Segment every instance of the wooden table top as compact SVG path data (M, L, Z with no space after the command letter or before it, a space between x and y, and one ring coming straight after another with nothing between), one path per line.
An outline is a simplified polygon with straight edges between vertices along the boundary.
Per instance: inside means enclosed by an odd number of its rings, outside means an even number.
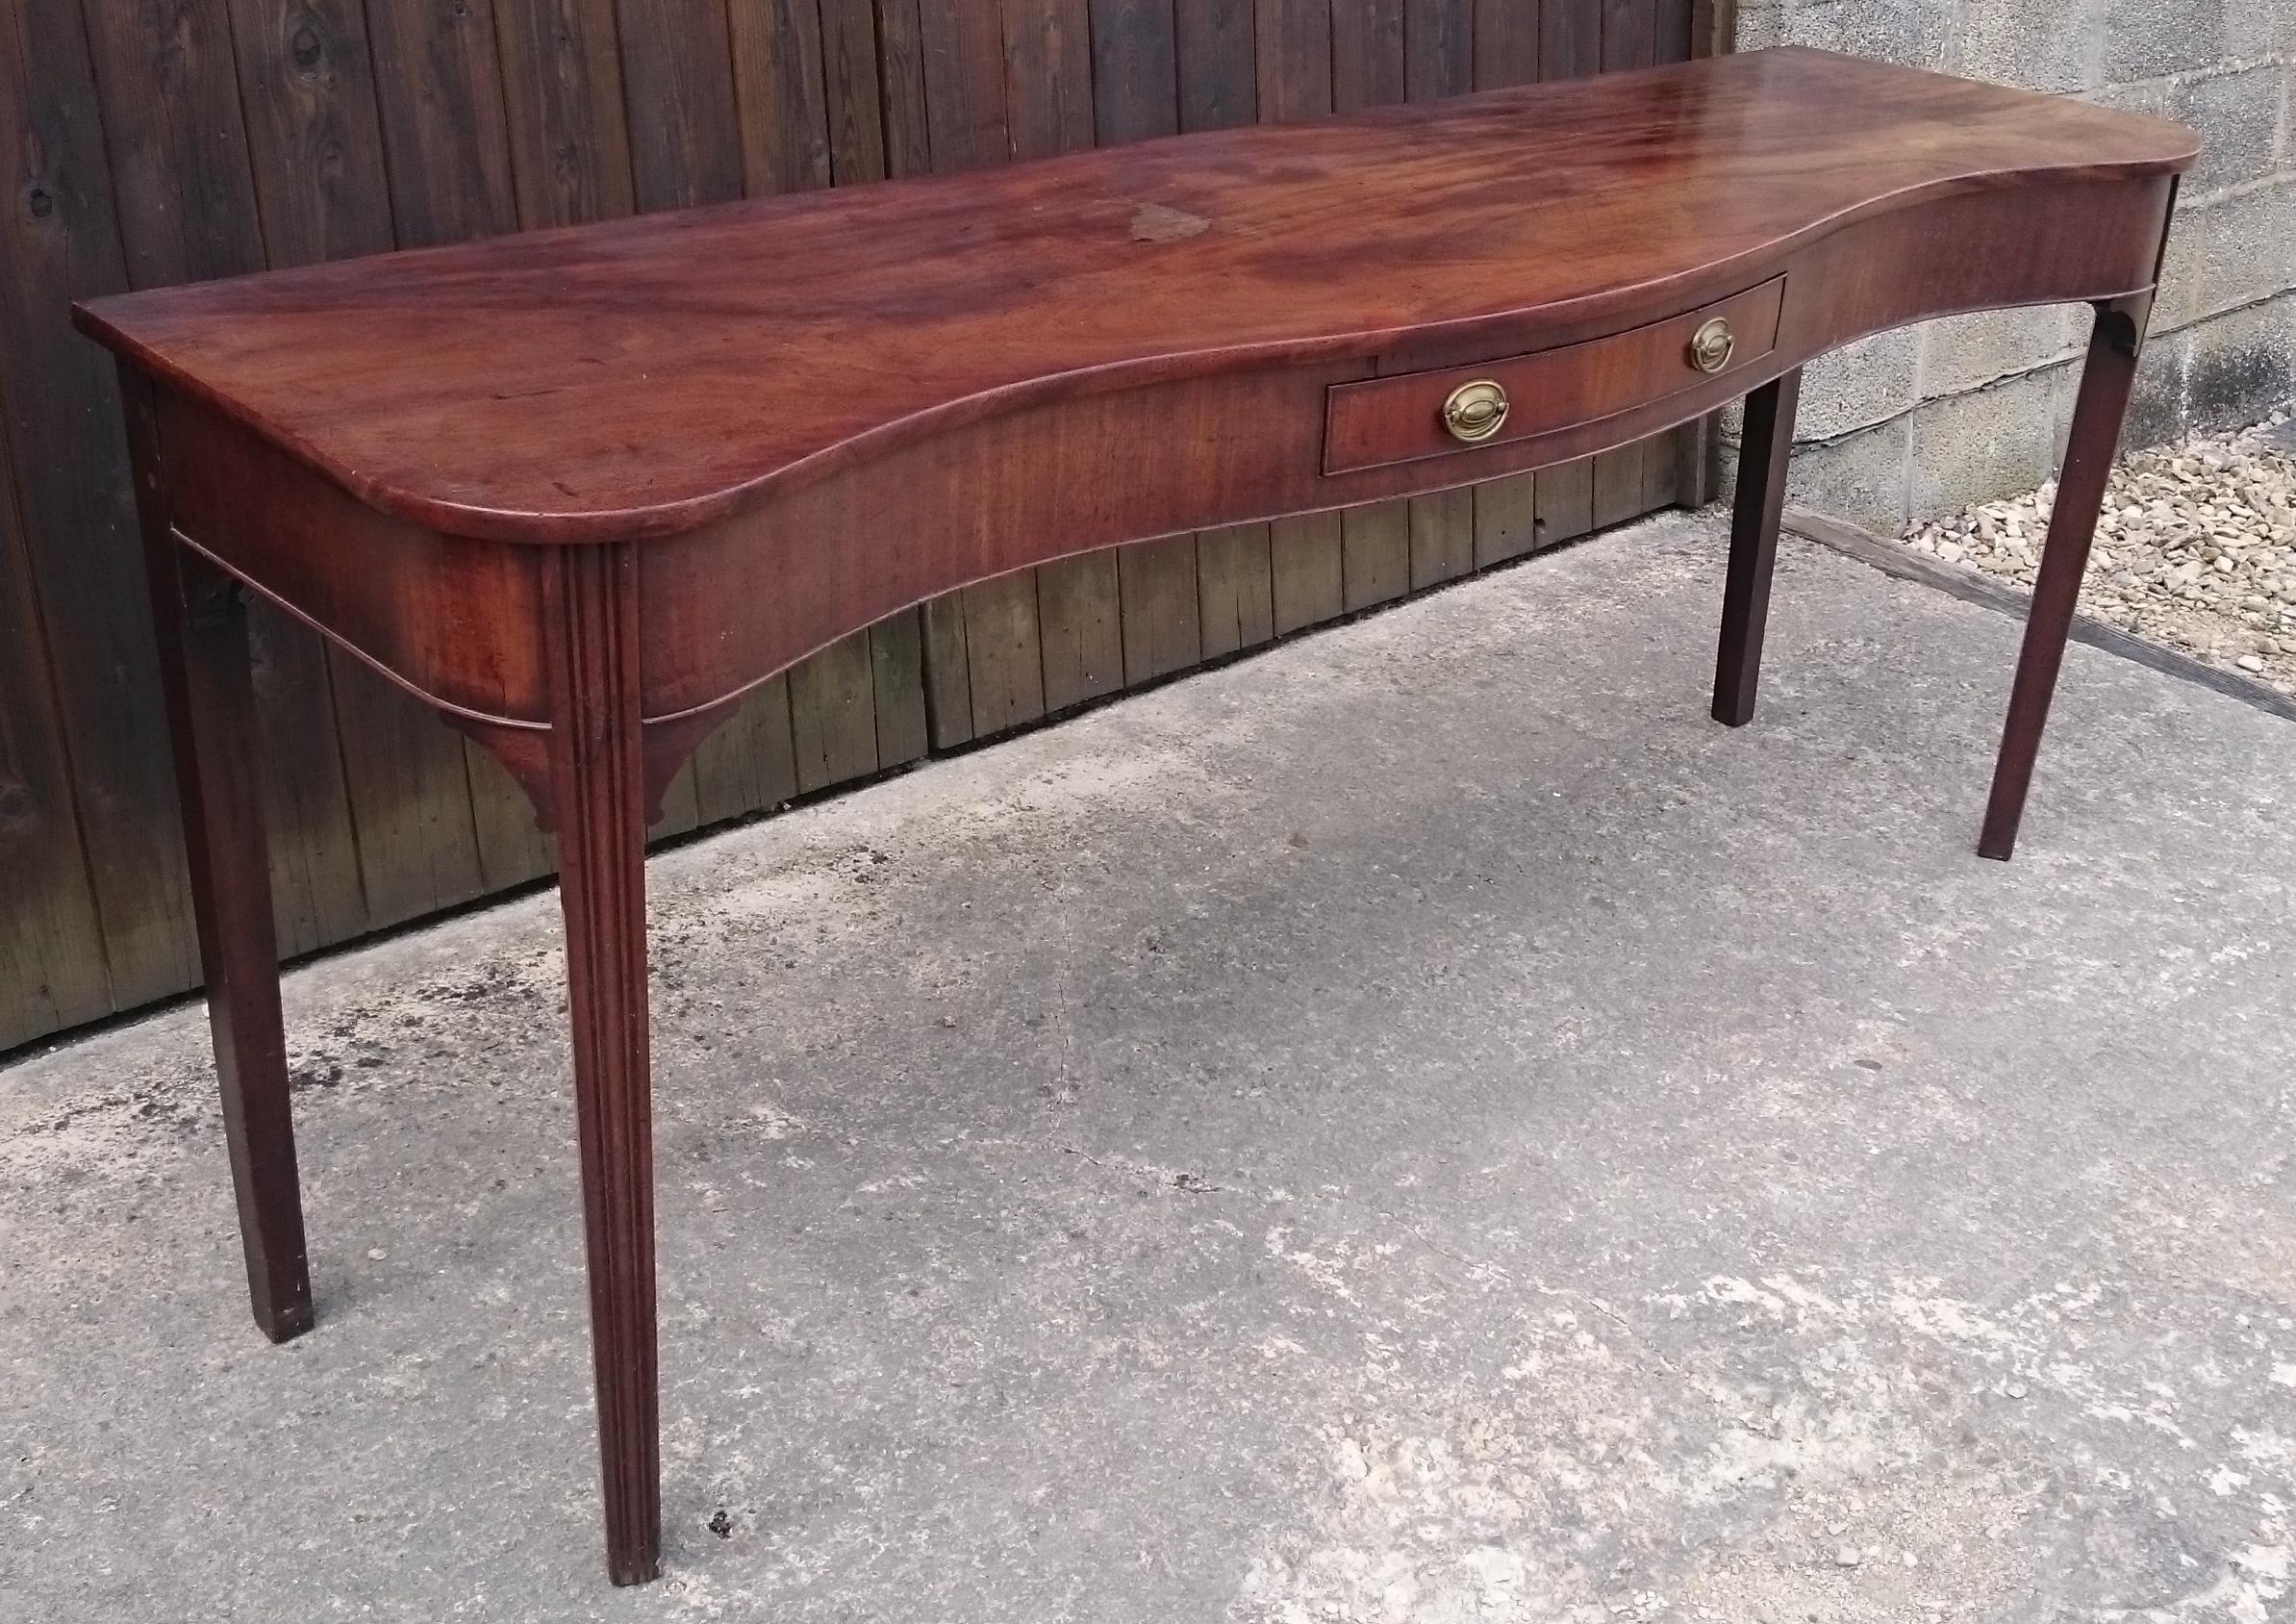
M736 510L768 490L945 422L1043 398L1166 377L1378 352L1404 333L1521 334L1525 320L1623 317L1701 296L1791 242L1916 197L2032 180L2117 179L2183 169L2198 150L2187 130L2141 115L1806 50L1786 49L1401 107L1319 122L1195 135L974 172L746 202L91 300L75 311L83 328L392 515L463 535L551 543L674 534Z

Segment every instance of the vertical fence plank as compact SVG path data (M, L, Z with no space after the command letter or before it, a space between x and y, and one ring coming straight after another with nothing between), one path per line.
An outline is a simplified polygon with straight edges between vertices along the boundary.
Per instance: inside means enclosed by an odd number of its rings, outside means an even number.
M1475 0L1473 51L1475 87L1481 90L1534 83L1539 77L1540 0ZM1553 0L1557 4L1573 4L1575 0Z
M929 172L932 159L928 127L920 0L877 0L876 15L879 74L883 100L882 122L886 173L895 178Z
M1474 0L1407 0L1405 52L1406 89L1410 99L1423 100L1465 93L1474 87Z
M1256 0L1254 22L1257 116L1263 122L1290 121L1326 115L1332 112L1332 16L1330 0Z
M780 804L797 794L795 749L787 677L776 676L744 697L731 719L705 739L694 754L694 778L698 818L707 825Z
M868 775L878 769L874 722L873 670L869 636L866 631L848 636L800 663L789 672L795 774L799 790L807 794L845 780Z
M881 770L922 757L930 748L925 699L921 622L920 612L912 608L879 622L870 629L872 669L872 687L877 735L877 759Z
M1179 130L1176 46L1173 0L1090 0L1096 129L1098 144L1105 145L1175 133Z
M502 61L502 83L511 139L512 173L520 224L529 229L626 216L636 206L613 0L496 0L496 23Z
M0 135L0 160L10 180L8 231L0 245L0 378L6 379L10 454L19 479L16 508L34 596L46 624L57 712L63 727L114 995L123 1007L189 985L197 977L167 745L132 511L115 380L101 352L70 331L65 305L75 295L117 290L128 282L87 37L71 0L23 0L0 14L0 102L11 114ZM155 194L164 179L164 141L129 133L120 140L118 157ZM147 79L140 91L148 107L165 86ZM137 67L131 59L110 74L114 84Z
M1273 632L1279 636L1343 615L1346 611L1344 589L1344 548L1342 516L1328 512L1275 520L1270 526Z
M1473 564L1477 570L1536 550L1541 541L1536 522L1535 475L1525 473L1493 480L1473 489Z
M1201 662L1200 606L1196 578L1196 537L1182 534L1121 547L1118 554L1125 684L1136 685Z
M936 173L951 173L1003 161L1009 156L1006 106L1006 70L1000 14L996 5L971 0L966 4L930 4L920 7L924 61L924 90L932 167Z
M1256 110L1254 0L1174 0L1174 20L1179 126L1186 131L1227 128L1253 123Z
M625 103L636 207L647 211L726 201L743 195L746 144L736 106L728 11L722 0L618 0L621 91ZM817 104L820 96L819 32L807 43L803 66ZM756 7L733 7L736 18L754 13ZM820 163L826 171L825 134Z
M517 217L492 0L462 0L452 5L418 5L393 1L367 6L368 34L389 172L390 195L398 244L409 247L459 241L515 229Z
M1116 553L1102 550L1042 567L1037 573L1045 706L1055 712L1120 689L1123 681L1122 604Z
M1041 719L1047 710L1038 622L1037 579L1033 571L1023 571L972 585L960 594L965 621L971 717L976 736L983 737Z
M828 186L834 176L824 80L821 65L820 10L807 0L744 0L731 8L730 40L738 93L742 168L746 193L755 197Z
M1198 538L1198 580L1201 656L1207 659L1227 655L1271 640L1274 634L1270 526L1264 523L1226 527L1200 533Z
M1332 0L1331 20L1332 58L1331 78L1333 111L1342 114L1406 99L1403 0Z
M921 606L924 663L927 721L933 748L945 749L969 743L974 738L963 606L957 597L941 597Z
M393 244L381 129L364 10L355 0L231 0L231 16L248 144L268 264L276 267L385 251Z
M832 182L841 185L884 178L887 172L875 12L870 0L820 0L824 109L829 141Z
M1093 145L1094 128L1090 19L1086 0L1002 0L1003 39L1007 64L1005 97L1011 157L1025 160L1083 149Z
M66 1025L100 1017L113 1006L101 930L73 800L59 715L47 665L48 653L19 524L16 488L6 437L0 435L0 893L9 899L9 927L0 931L0 1051ZM13 57L8 24L0 21L0 131L14 125L19 108L5 68ZM14 203L8 233L22 229L26 209Z
M1465 575L1474 568L1473 491L1461 488L1409 499L1407 506L1409 586L1416 591Z

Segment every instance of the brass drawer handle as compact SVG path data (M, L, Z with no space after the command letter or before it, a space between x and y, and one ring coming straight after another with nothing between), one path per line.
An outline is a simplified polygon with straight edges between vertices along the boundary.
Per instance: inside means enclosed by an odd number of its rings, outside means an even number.
M1719 373L1728 363L1734 348L1734 336L1728 323L1725 318L1717 317L1704 322L1697 331L1689 343L1688 356L1690 363L1696 369L1708 374Z
M1457 387L1445 401L1441 414L1447 430L1458 441L1468 444L1477 444L1488 440L1500 430L1507 416L1509 401L1504 388L1494 380L1475 380Z

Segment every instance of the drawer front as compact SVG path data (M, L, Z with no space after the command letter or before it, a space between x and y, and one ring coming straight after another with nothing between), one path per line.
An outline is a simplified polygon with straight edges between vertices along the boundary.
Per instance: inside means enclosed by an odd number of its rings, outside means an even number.
M1502 444L1607 418L1741 371L1773 352L1785 280L1779 277L1743 292L1657 322L1571 345L1466 366L1337 384L1327 391L1324 472L1333 474Z

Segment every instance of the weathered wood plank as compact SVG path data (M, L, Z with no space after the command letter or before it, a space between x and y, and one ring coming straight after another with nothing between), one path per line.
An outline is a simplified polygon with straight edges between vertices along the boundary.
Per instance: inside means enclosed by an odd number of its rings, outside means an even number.
M823 68L822 9L807 0L746 0L730 8L729 40L738 93L741 170L747 195L762 196L829 186L833 177L832 149ZM850 71L852 40L845 35L843 60ZM841 108L842 118L850 122L850 107Z
M1039 639L1035 572L1022 571L971 586L961 594L965 619L972 723L976 737L984 737L1039 720L1047 710Z
M1135 685L1201 663L1202 651L1194 535L1180 535L1122 546L1118 552L1125 685Z
M1597 454L1592 463L1591 521L1596 528L1612 526L1637 516L1641 512L1644 476L1644 444L1639 442Z
M921 622L918 610L907 610L875 624L870 631L872 665L872 688L877 734L877 757L881 770L920 758L929 751L929 732L925 696Z
M820 0L820 18L823 91L833 184L847 184L883 178L887 172L881 89L878 70L876 18L870 0Z
M1273 629L1278 637L1345 614L1343 520L1338 513L1323 513L1274 520L1270 527Z
M515 229L517 209L494 22L494 0L457 0L450 4L412 4L400 2L366 7L397 242L408 247L458 241Z
M1123 685L1123 614L1116 555L1102 550L1041 567L1037 571L1040 636L1045 701L1047 711L1057 711L1116 691Z
M512 170L520 221L527 229L627 216L636 206L613 0L496 0L496 19L513 163Z
M1255 11L1255 52L1257 117L1264 122L1291 121L1328 114L1332 110L1332 18L1330 0L1257 0Z
M920 0L878 0L876 14L879 75L883 101L883 152L886 173L896 178L929 172L932 161L927 114Z
M1088 148L1094 140L1091 33L1087 0L1002 0L1003 39L1006 60L1005 101L1011 156L1023 160Z
M1535 508L1542 545L1555 545L1588 533L1594 526L1593 508L1594 487L1594 458L1581 458L1538 470L1535 479Z
M36 618L31 570L19 528L16 490L7 440L0 436L0 895L8 898L9 927L0 931L0 1051L63 1027L101 1016L113 1007L99 918L82 843L58 710L50 678L45 631ZM0 412L13 410L0 393ZM12 53L0 43L0 61Z
M924 54L924 89L932 165L936 173L954 172L1006 160L1010 152L1006 114L1006 72L999 9L981 0L960 5L935 4L919 8Z
M1234 127L1254 122L1256 110L1254 15L1253 0L1174 0L1174 21L1179 125L1187 131Z
M70 0L31 0L0 12L0 170L10 177L6 234L0 237L0 379L6 379L10 454L19 476L16 511L36 601L46 620L53 680L114 997L123 1007L194 984L197 973L167 740L129 486L115 375L104 357L71 331L64 309L73 296L125 287L129 281L87 36ZM119 161L139 185L135 207L164 251L223 265L241 250L166 217L168 198L182 193L165 172L166 65L155 60L138 104L122 90L113 100L146 118L119 135ZM234 154L244 197L244 147L233 143L181 185L228 189ZM105 75L115 90L137 71L131 55ZM205 25L189 47L214 54L213 28ZM133 17L104 37L136 43Z
M1406 0L1405 75L1407 93L1411 99L1427 99L1465 93L1474 87L1474 0Z
M868 775L878 769L874 722L873 673L868 633L850 635L795 666L789 673L795 774L800 793L810 793L845 780Z
M1342 580L1344 608L1350 613L1404 595L1410 586L1410 537L1409 503L1393 501L1348 509L1340 514L1343 549Z
M1539 78L1539 47L1541 0L1476 0L1474 22L1474 77L1476 89L1496 89L1533 83ZM1553 0L1557 4L1574 4L1579 0Z
M1474 532L1473 491L1464 488L1410 499L1407 510L1409 574L1410 588L1415 591L1467 574L1474 567Z
M1403 0L1333 0L1331 19L1333 112L1345 114L1406 100Z
M974 737L963 607L960 599L946 596L921 605L927 717L932 748L948 749L969 743Z
M1525 473L1487 482L1474 489L1474 566L1479 570L1536 550L1541 541L1536 522L1535 493L1536 474Z
M1197 572L1201 657L1220 658L1269 641L1275 635L1270 525L1259 523L1220 528L1198 534Z
M1601 71L1602 0L1544 0L1539 13L1539 77L1544 81L1585 77Z
M722 0L617 0L621 86L627 107L641 111L628 126L635 201L640 210L687 207L743 196L747 143L737 105L728 9ZM818 103L821 85L818 30L804 64ZM732 8L733 28L761 8L745 5Z
M776 675L744 698L731 718L698 747L693 762L698 819L710 825L775 807L798 793L788 678Z
M1179 127L1176 41L1173 0L1090 0L1096 132L1101 145L1175 133Z

